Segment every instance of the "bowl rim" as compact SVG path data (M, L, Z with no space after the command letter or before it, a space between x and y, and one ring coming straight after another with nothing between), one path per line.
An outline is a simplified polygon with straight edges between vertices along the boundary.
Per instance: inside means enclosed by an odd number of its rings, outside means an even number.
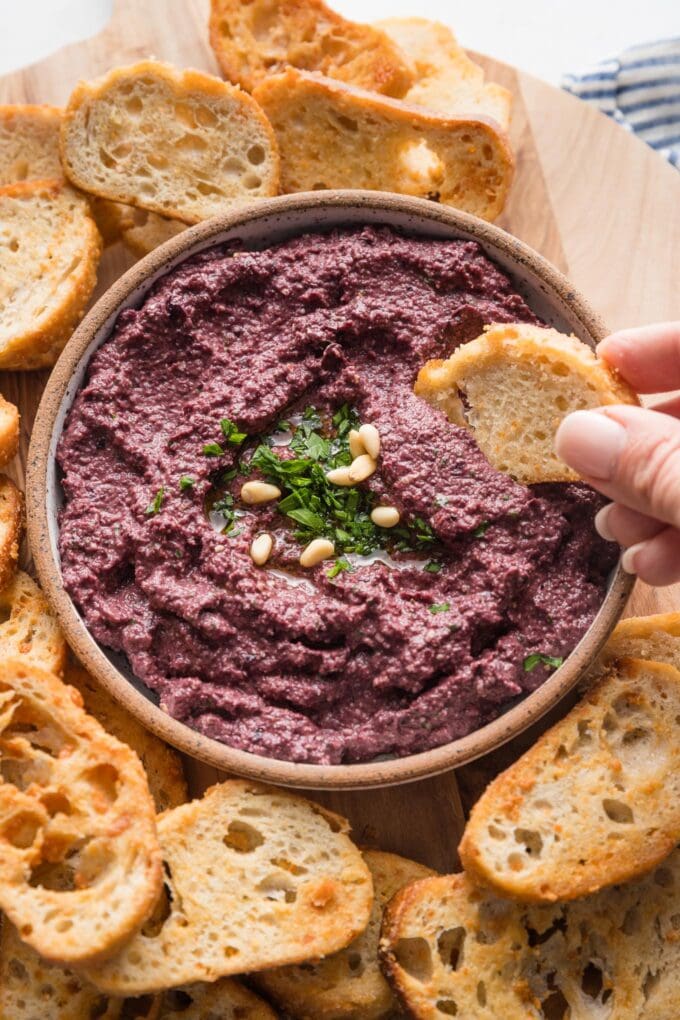
M357 214L367 210L408 215L423 224L438 224L500 251L509 262L531 272L551 301L560 303L578 320L585 338L593 345L607 333L602 320L562 273L528 245L498 227L466 213L421 199L383 192L337 190L286 195L231 210L180 233L133 265L101 296L71 336L49 378L36 415L30 443L26 479L28 536L39 580L72 649L109 694L153 733L188 755L224 771L293 788L322 789L358 789L397 785L435 776L494 751L536 722L568 694L600 651L622 613L635 580L617 565L598 613L576 648L543 684L497 718L464 737L426 751L399 758L345 765L319 765L286 761L243 751L205 736L171 717L139 690L113 664L89 632L62 585L61 570L51 545L47 482L56 421L75 372L82 366L88 347L131 294L152 277L161 276L195 251L220 243L217 235L286 213L303 214L313 210L332 209ZM300 224L291 234L320 229L312 225Z

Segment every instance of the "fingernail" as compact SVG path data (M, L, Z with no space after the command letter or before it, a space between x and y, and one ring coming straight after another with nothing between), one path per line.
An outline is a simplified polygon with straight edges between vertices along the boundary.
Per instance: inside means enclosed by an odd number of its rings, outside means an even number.
M626 443L626 429L620 424L604 414L593 411L577 411L567 416L560 425L556 436L555 445L558 455L577 472L582 475L598 479L607 480L612 478L616 467L617 460Z
M615 537L609 526L608 521L609 514L614 504L610 503L600 509L594 519L595 528L601 537L607 541L615 541Z
M638 553L644 546L644 541L631 546L627 549L626 549L621 558L621 565L624 571L629 574L634 575L638 572L635 567L635 559Z
M629 343L625 336L618 333L613 333L602 340L596 347L596 352L599 357L605 356L609 353L618 349L622 349Z

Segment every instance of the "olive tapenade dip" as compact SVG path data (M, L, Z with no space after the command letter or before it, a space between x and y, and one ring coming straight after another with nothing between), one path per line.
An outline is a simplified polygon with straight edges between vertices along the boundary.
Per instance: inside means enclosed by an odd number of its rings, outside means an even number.
M469 433L412 394L413 381L424 360L445 356L493 322L538 320L508 280L474 242L417 239L380 226L307 234L258 252L225 245L194 256L160 280L138 309L121 312L111 336L92 358L86 382L75 399L58 449L66 503L60 515L60 552L65 586L97 641L126 655L135 674L157 695L164 710L202 733L247 751L298 762L342 763L422 751L472 732L544 681L584 635L603 599L618 550L598 537L592 522L601 498L582 484L523 486L490 467Z

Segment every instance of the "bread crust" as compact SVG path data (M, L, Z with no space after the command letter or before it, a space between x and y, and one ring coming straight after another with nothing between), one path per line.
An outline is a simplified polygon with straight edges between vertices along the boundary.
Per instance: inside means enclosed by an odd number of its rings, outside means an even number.
M20 433L20 416L17 406L4 399L0 394L0 467L4 467L18 453Z
M25 518L24 511L24 496L10 478L0 474L0 592L11 583L17 568Z
M333 952L347 945L367 924L373 899L372 879L361 855L347 837L347 821L293 794L248 781L231 780L209 789L202 798L161 814L158 824L170 901L170 914L150 931L137 934L111 961L85 971L89 979L106 993L128 996L306 960Z
M513 178L514 160L507 137L490 117L449 117L347 85L342 82L290 68L282 73L265 79L252 93L271 121L278 139L281 159L281 192L340 187L385 190L433 198L493 221L502 211Z
M178 105L189 102L193 94L207 100L230 105L229 116L237 118L240 129L251 133L257 127L258 137L252 136L252 142L262 148L267 178L249 193L244 185L241 191L218 200L222 206L256 197L271 196L277 194L279 160L276 139L271 127L259 106L248 93L211 75L192 69L178 71L169 64L152 60L145 60L129 66L115 68L94 81L79 81L69 99L61 128L60 147L64 171L73 184L94 196L142 208L188 224L198 222L220 211L215 201L207 197L202 200L189 198L177 174L180 170L193 185L197 178L208 190L204 193L209 196L216 182L203 181L198 172L199 164L203 174L212 174L216 167L216 158L208 162L189 157L183 162L178 146L182 139L169 136L171 128L184 131ZM93 137L86 125L98 103L108 102L113 95L130 94L144 79L165 90L175 106L175 116L162 112L152 119L157 135L151 155L155 161L156 178L145 169L146 178L158 182L170 164L174 188L174 200L160 201L142 192L134 172L143 146L152 145L144 135L135 133L144 113L137 120L127 119L118 104L115 115L106 117L106 129L112 131L111 138ZM107 166L101 162L101 149L112 142L125 146L118 172L105 173ZM195 129L197 138L211 126L198 124ZM89 156L98 170L98 179L87 162ZM145 113L146 104L140 100L140 108ZM112 171L118 164L114 161Z
M415 394L443 411L451 421L472 431L480 447L493 466L526 484L553 481L573 481L579 478L554 452L554 437L561 420L572 411L620 403L640 404L635 392L606 363L598 359L590 347L574 336L560 333L554 329L523 323L500 323L487 326L481 336L458 347L448 359L428 361L420 370L414 388ZM467 409L464 414L461 392L465 396Z
M22 241L3 256L7 261L7 288L5 300L0 303L0 368L4 370L30 370L53 365L74 328L83 315L97 280L97 269L102 247L101 239L85 199L59 180L21 182L0 188L0 219L8 236L14 222ZM21 295L23 290L30 290L33 280L50 288L45 294L43 307L17 329L16 320L27 305ZM66 249L73 254L74 265L65 265L58 255ZM48 214L54 214L54 223L47 221Z
M0 662L0 741L6 766L0 786L0 906L28 944L50 961L72 966L105 958L130 938L152 909L161 891L161 859L156 833L154 808L141 764L132 750L105 732L83 709L80 694L54 676L21 659Z
M269 75L290 66L323 74L375 92L398 98L403 96L414 80L413 67L397 45L380 29L346 20L320 0L279 0L274 6L254 0L250 4L239 0L212 0L209 27L210 43L225 77L251 91Z
M680 840L680 755L674 719L680 714L680 672L671 665L630 659L619 661L565 718L545 733L520 759L491 783L472 811L458 852L469 876L501 894L526 902L546 903L576 899L610 885L635 879L658 865Z

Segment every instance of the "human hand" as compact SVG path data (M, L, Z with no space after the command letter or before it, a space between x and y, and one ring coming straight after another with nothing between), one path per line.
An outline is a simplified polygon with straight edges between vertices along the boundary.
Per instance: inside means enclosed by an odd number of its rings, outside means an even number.
M606 539L619 542L626 549L621 561L624 569L652 585L666 585L680 580L680 396L676 395L649 408L615 405L571 414L561 423L556 436L556 451L584 480L613 501L598 513L595 520L597 530ZM680 389L680 322L660 324L613 333L599 344L597 351L638 393L659 393Z

